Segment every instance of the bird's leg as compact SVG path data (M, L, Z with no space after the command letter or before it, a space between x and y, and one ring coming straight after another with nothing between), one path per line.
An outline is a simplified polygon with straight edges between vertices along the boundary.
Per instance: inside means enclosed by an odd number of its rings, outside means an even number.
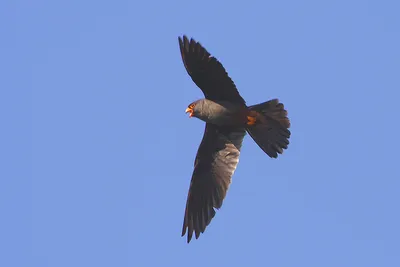
M256 118L255 117L247 116L248 122L247 120L247 125L254 125L256 122Z
M247 116L247 122L246 124L251 126L256 124L257 120L257 112L253 111L250 111L248 115Z

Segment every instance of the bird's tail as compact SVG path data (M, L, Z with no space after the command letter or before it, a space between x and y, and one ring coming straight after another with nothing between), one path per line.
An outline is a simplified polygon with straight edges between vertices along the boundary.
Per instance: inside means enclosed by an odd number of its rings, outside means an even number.
M287 129L290 127L290 122L287 116L287 112L284 108L284 106L277 98L269 101L265 102L249 107L250 114L256 114L256 121L253 125L249 125L246 129L249 134L262 150L268 155L275 159L278 155L283 153L283 149L287 149L291 132Z

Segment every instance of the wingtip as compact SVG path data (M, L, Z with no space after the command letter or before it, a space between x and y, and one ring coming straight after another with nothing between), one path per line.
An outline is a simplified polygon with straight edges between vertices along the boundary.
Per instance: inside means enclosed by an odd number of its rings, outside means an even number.
M182 233L181 232L181 237L183 237L186 233L186 228L187 227L183 226Z
M193 232L190 232L189 230L187 237L187 243L189 243L190 242L192 238Z
M182 36L178 36L178 39L180 43L184 44L197 43L197 41L193 38L191 36L190 40L187 36L188 35L183 34Z
M192 238L192 234L191 236L190 231L189 233L188 231L187 238L186 242L189 243L190 243L190 242ZM182 232L181 237L184 237L186 233L187 227L184 226Z
M182 230L181 237L184 237L187 232L187 243L189 243L191 241L192 237L192 233L190 231L189 227L187 223L187 211L185 211L185 213L183 225Z
M178 40L180 44L184 44L186 41L187 40L189 39L187 37L184 33L182 36L178 36Z

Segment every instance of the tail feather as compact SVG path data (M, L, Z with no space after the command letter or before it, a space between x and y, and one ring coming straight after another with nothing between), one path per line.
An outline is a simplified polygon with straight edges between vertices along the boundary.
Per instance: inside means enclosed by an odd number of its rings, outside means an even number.
M269 156L273 158L277 158L278 154L283 154L283 149L287 149L289 144L289 139L291 134L288 128L290 128L290 122L287 116L287 112L284 108L284 106L277 98L272 100L249 107L249 110L257 112L257 120L256 124L247 127L246 129L249 134L262 150Z

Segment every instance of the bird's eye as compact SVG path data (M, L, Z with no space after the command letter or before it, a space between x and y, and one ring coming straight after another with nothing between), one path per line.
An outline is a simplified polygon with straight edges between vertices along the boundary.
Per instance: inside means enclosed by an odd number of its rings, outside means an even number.
M195 105L194 104L190 104L189 107L191 109L193 109Z

